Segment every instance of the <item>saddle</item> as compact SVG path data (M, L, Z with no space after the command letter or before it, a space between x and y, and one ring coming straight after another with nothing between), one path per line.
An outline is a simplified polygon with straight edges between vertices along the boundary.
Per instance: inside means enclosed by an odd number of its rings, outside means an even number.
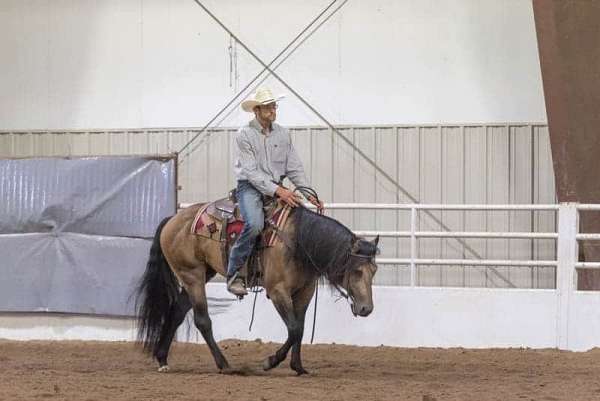
M232 190L228 197L217 200L207 204L200 208L196 215L191 228L192 234L220 242L223 266L226 270L231 248L241 233L244 226L244 222L235 197L235 190ZM263 197L265 221L264 229L257 241L256 247L247 264L244 268L246 277L253 277L255 281L260 280L262 269L259 259L260 254L263 249L274 246L281 239L277 236L276 231L284 228L288 218L291 208L283 202L271 197ZM259 285L256 281L249 286Z

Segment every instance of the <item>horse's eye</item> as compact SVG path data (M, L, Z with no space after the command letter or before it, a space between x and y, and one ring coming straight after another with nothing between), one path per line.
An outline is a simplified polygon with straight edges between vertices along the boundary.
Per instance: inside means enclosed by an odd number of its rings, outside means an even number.
M357 280L361 279L363 274L362 270L357 269L352 271L352 277Z

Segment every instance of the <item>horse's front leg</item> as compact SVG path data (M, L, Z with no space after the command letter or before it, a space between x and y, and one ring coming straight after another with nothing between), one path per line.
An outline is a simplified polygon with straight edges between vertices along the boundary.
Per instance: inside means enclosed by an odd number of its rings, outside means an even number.
M293 299L294 312L297 320L298 320L300 329L297 340L292 347L292 351L290 367L299 375L307 374L310 373L303 368L301 358L301 348L304 329L304 325L306 312L314 293L316 284L316 281L310 284L296 293Z
M277 311L285 323L288 330L288 337L285 343L277 350L275 354L270 356L263 362L263 370L269 370L279 365L286 358L289 351L293 344L295 344L302 335L303 323L296 318L291 295L279 286L269 293L269 295Z

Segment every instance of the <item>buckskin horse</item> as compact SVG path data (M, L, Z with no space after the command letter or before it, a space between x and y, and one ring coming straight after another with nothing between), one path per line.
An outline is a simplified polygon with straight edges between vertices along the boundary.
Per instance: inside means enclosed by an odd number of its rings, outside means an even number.
M272 369L285 360L290 349L292 353L290 367L299 375L309 373L302 367L301 348L306 311L320 277L328 280L329 284L349 300L352 313L356 316L368 316L373 310L372 281L377 269L374 259L377 252L378 238L371 241L355 236L349 229L334 219L315 213L301 205L291 210L287 223L276 235L282 240L261 251L263 287L287 327L288 337L284 344L263 362L263 370ZM220 371L226 372L231 369L214 338L208 310L205 284L217 274L225 275L227 264L218 242L195 235L191 232L191 226L202 203L181 210L175 215L162 221L157 228L144 274L137 289L138 334L145 350L158 360L159 372L168 372L167 358L175 332L189 310L193 309L194 323L204 338Z

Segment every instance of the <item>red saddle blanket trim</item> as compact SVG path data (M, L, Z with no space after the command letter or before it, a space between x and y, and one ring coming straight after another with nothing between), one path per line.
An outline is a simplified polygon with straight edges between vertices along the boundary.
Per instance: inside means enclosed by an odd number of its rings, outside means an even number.
M194 234L200 232L201 230L207 223L202 217L204 216L207 208L208 208L209 204L205 204L207 205L202 206L196 214L195 218L193 222L191 232Z
M230 239L235 238L233 237L239 236L245 224L246 223L242 220L235 220L227 225L227 237Z

